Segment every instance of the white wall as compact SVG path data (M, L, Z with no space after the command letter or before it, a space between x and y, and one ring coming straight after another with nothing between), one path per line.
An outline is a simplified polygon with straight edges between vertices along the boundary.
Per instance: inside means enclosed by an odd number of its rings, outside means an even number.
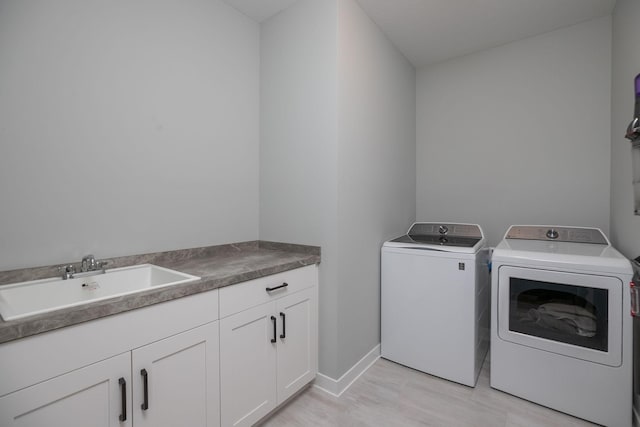
M106 257L257 239L258 235L259 48L259 25L218 0L178 0L119 2L73 0L20 2L0 0L0 270L78 260L85 252Z
M336 2L324 0L301 0L261 25L261 132L260 155L260 236L262 240L280 241L321 246L319 319L319 366L322 373L336 373L338 327L336 235L337 195L337 21Z
M634 202L632 178L631 143L624 136L627 126L634 117L634 78L640 71L640 27L638 23L640 16L640 3L636 0L618 0L613 12L612 61L612 87L611 132L610 136L611 150L611 241L627 257L633 259L640 255L640 216L634 215ZM640 364L640 324L634 319L634 420L637 426L640 410L640 372L637 368Z
M415 218L415 69L394 47L354 0L339 0L338 6L338 244L336 248L338 264L338 374L344 373L380 342L380 249L384 241L404 233Z
M610 111L611 18L605 17L452 60L419 70L417 82L417 219L424 221L452 221L480 223L491 245L497 244L509 225L517 223L594 226L609 232L610 145Z
M631 143L624 136L627 126L633 118L634 108L634 78L640 71L640 27L638 23L640 16L640 3L636 0L618 0L613 13L612 92L611 165L611 235L614 245L627 257L634 258L640 255L640 216L634 215L634 206L632 180Z
M336 379L379 343L379 249L384 240L405 231L415 214L415 74L411 65L393 47L353 0L299 0L296 4L263 23L261 30L261 62L260 239L322 245L322 262L320 266L320 336L319 369L324 375Z

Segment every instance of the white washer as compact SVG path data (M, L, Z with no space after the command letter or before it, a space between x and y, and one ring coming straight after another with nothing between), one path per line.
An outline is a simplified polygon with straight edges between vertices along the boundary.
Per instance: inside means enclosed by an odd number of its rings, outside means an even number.
M435 223L415 223L404 236L385 242L381 250L381 355L385 358L420 371L473 387L476 382L488 347L489 335L489 309L488 250L485 246L485 239L480 226L471 224Z
M632 426L632 324L629 286L632 276L632 269L628 260L613 248L600 230L591 228L536 226L511 226L501 243L494 250L492 259L491 386L548 407L607 426Z

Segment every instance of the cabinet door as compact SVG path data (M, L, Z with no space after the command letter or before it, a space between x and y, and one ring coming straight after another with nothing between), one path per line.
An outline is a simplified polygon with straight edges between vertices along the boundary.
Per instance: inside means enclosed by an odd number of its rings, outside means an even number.
M284 401L306 384L315 378L317 370L317 312L316 287L314 287L282 298L277 303L277 308L280 325L280 331L278 337L277 366L277 391L278 405Z
M0 427L49 427L53 426L78 427L131 427L130 397L131 393L130 369L131 365L130 352L122 354L68 373L7 395L0 399ZM122 415L123 421L119 421Z
M137 349L132 352L133 380L133 410L135 427L218 427L220 422L219 413L218 322L213 322Z
M277 337L274 328L276 320L275 313L275 303L267 303L241 312L220 320L220 350L221 410L222 426L250 426L271 411L276 405L276 342L271 341Z

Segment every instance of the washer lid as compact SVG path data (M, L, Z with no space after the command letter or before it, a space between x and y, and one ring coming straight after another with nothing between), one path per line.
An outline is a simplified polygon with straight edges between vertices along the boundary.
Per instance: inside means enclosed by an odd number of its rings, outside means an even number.
M390 241L395 242L411 244L421 244L443 246L448 246L472 248L482 239L480 238L463 237L440 235L417 235L404 235Z
M409 229L407 234L386 242L384 246L418 249L426 249L455 252L463 252L474 253L479 247L484 245L484 236L480 227L474 224L446 223L438 223L416 222Z

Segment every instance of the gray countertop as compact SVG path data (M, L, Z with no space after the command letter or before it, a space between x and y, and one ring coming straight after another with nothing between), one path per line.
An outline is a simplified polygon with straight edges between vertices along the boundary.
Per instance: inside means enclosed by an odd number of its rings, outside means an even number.
M148 263L202 277L196 281L109 299L10 321L0 320L0 343L14 340L154 304L226 286L320 262L320 247L260 241L253 241L233 244L129 256L109 259L108 269ZM33 268L0 272L0 285L57 276L58 274L56 266Z

